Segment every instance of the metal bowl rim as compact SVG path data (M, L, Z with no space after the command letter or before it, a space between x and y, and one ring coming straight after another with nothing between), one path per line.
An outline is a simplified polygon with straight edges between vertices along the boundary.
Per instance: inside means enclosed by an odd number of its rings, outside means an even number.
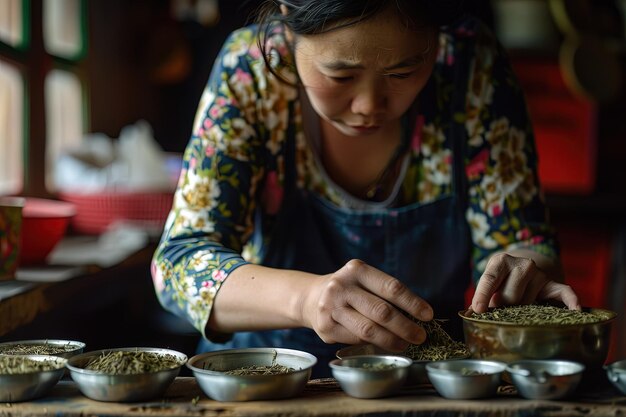
M396 368L407 368L413 365L413 360L405 356L399 355L394 355L373 354L369 355L357 355L341 358L334 359L329 362L329 365L331 368L344 370L351 369L361 369L361 367L345 365L340 364L345 360L354 359L379 359L386 358L396 360L400 362ZM378 370L374 369L368 369L367 372L378 372L391 370L393 369L382 369Z
M573 365L579 369L573 372L568 373L564 374L556 374L550 375L559 377L566 376L570 376L579 374L585 371L586 367L583 363L577 361L561 359L524 359L511 362L506 365L506 369L507 373L510 369L529 369L520 365L527 364L547 364L556 365L560 364ZM525 376L519 375L523 377Z
M192 357L187 361L186 366L192 371L203 375L222 376L228 378L234 377L241 378L243 377L248 378L258 379L269 376L274 377L284 377L304 372L308 372L311 368L317 364L317 357L310 353L299 350L283 348L236 348L232 349L225 349L201 353ZM200 368L194 364L197 362L212 357L224 355L242 355L250 353L274 353L272 352L308 359L310 363L306 366L291 372L283 373L279 373L268 375L227 375L224 371L218 371Z
M341 362L351 359L383 359L383 358L396 360L400 361L399 368L407 368L413 365L413 359L405 356L399 355L355 355L353 356L348 356L344 358L339 358L331 360L328 364L331 368L340 369L359 369L359 366L342 365ZM378 370L367 370L370 372Z
M26 339L28 340L23 340L3 342L0 343L0 348L7 346L20 345L42 345L47 344L56 346L59 345L69 345L76 348L70 351L58 352L61 353L69 353L78 350L86 348L86 343L79 341L74 340L54 339Z
M66 367L72 372L88 375L107 376L114 376L118 377L123 376L127 377L147 375L154 375L165 372L170 372L179 369L187 363L188 357L183 353L175 350L164 348L142 347L129 347L125 348L110 348L91 351L76 355L67 360ZM134 374L113 374L100 372L92 370L88 370L74 365L74 363L86 358L97 356L103 353L116 352L119 351L137 351L152 352L172 355L180 358L181 360L180 364L174 367L158 370L160 371Z
M458 311L458 316L460 316L464 322L495 325L500 326L513 327L522 329L531 328L533 329L540 328L552 329L557 328L571 328L589 326L594 326L606 324L611 322L617 318L617 313L611 310L598 308L587 308L583 307L582 311L593 312L602 312L608 314L610 317L606 319L591 323L553 324L521 324L501 321L485 320L467 316L466 314L472 312L471 308Z
M605 370L610 370L614 372L622 373L626 373L626 359L619 359L621 360L616 360L610 363L603 366Z
M459 362L465 361L472 364L475 364L482 365L480 364L491 365L501 369L498 371L486 372L482 374L478 375L461 375L464 376L470 376L468 377L476 376L495 375L500 374L504 372L506 368L506 363L500 361L481 359L475 359L469 358L462 360L445 360L433 361L425 365L426 370L430 373L447 374L460 375L458 371L447 369L443 369L438 367L440 364L454 361Z

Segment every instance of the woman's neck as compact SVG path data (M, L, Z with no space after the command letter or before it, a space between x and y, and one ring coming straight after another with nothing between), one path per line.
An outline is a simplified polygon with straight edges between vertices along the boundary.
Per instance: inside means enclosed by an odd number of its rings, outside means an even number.
M399 150L402 145L402 128L400 119L382 127L376 134L360 137L353 137L344 135L326 121L321 119L321 159L326 171L333 181L353 195L363 199L370 199L373 187L377 188L378 194L376 199L387 197L396 181L398 172L397 167L402 159Z

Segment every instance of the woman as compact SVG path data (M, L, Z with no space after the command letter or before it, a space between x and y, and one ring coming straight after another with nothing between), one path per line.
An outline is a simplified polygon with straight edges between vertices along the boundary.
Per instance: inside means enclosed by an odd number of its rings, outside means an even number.
M153 278L162 306L192 322L205 336L203 349L258 346L288 347L309 351L319 358L318 376L324 374L338 344L370 343L396 353L425 340L425 331L413 319L452 318L464 305L464 294L473 273L477 283L471 307L479 313L492 306L552 299L580 309L576 294L560 281L556 243L547 221L537 182L535 148L523 98L501 48L485 27L472 18L450 20L450 2L406 0L284 0L265 2L259 23L232 33L218 57L200 103L174 204L153 262Z

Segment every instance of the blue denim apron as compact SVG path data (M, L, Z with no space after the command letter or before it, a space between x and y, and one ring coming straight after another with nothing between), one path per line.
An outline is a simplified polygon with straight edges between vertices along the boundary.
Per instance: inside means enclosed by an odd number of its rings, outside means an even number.
M426 204L414 203L403 207L358 211L341 208L310 191L296 188L295 135L290 135L287 144L285 198L272 235L270 244L262 258L262 264L270 267L301 270L317 274L327 274L338 270L350 259L359 259L401 280L416 294L428 301L434 309L436 318L448 318L452 321L459 320L456 313L464 307L464 292L470 281L470 236L465 214L464 168L461 143L454 143L454 177L452 194ZM303 350L313 354L319 359L312 373L315 378L330 376L329 361L335 358L336 351L343 346L325 344L312 329L293 329L235 333L230 341L221 344L201 340L199 351L248 347L279 347ZM448 330L457 338L461 336L460 324ZM464 134L451 132L453 138L463 140Z

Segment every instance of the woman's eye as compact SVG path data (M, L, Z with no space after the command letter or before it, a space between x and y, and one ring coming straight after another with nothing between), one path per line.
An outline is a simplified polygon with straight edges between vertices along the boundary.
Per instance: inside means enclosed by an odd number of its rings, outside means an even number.
M396 79L406 79L413 75L414 73L415 72L410 72L408 73L392 73L386 74L388 77Z
M336 82L341 83L345 83L353 80L353 77L351 76L329 76L330 79Z

